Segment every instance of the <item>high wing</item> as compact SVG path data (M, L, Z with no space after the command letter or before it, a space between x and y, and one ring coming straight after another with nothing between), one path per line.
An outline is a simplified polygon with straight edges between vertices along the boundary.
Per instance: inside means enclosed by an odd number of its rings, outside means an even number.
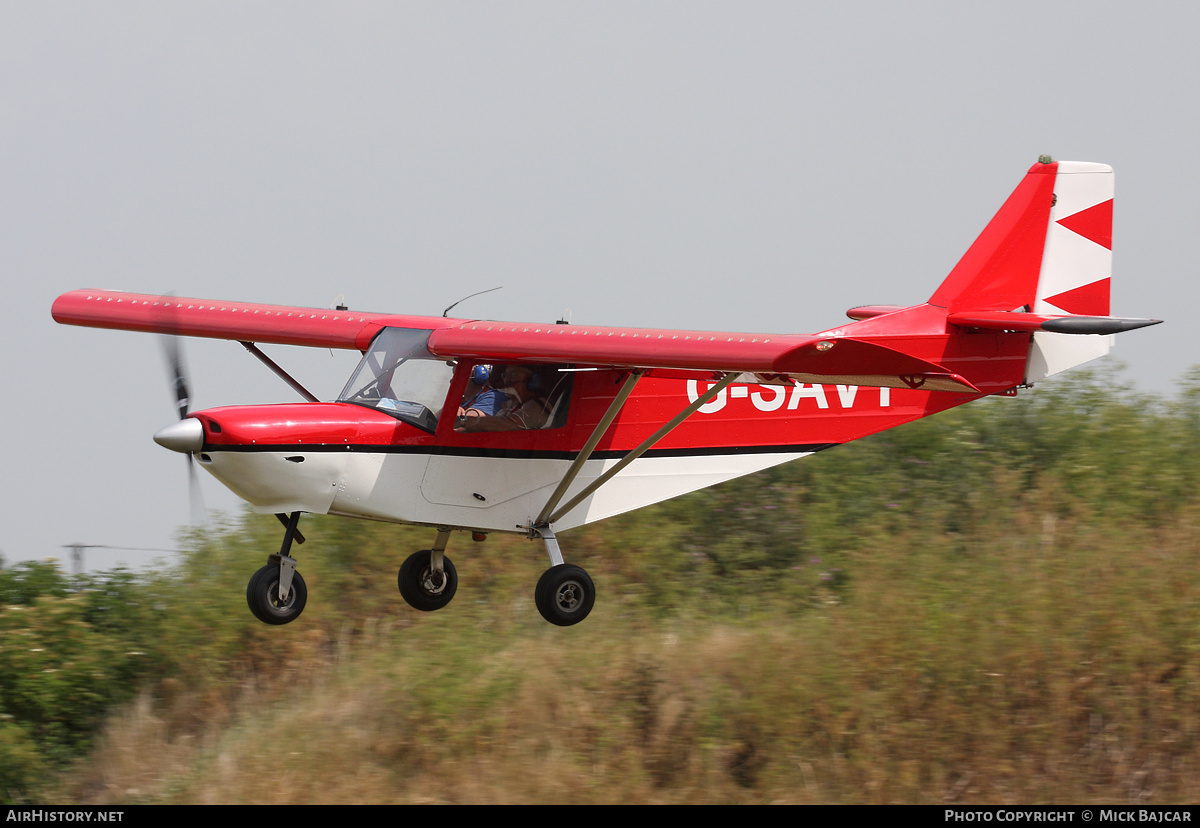
M485 359L492 362L565 362L577 365L671 370L687 372L753 374L762 382L792 379L976 393L976 386L937 362L899 351L882 342L845 336L714 332L498 322L354 312L82 289L62 294L52 306L53 319L64 324L263 343L364 350L385 326L431 330L429 350L439 357Z

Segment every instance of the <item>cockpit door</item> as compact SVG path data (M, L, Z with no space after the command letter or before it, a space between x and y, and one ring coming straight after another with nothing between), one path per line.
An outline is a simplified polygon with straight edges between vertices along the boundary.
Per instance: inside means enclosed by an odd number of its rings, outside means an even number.
M546 364L510 366L470 364L464 361L459 363L450 400L462 397L455 412L450 410L454 402L448 403L439 426L439 448L429 461L421 486L422 495L430 503L469 507L475 509L488 508L557 483L570 456L569 434L566 427L574 376L569 366Z

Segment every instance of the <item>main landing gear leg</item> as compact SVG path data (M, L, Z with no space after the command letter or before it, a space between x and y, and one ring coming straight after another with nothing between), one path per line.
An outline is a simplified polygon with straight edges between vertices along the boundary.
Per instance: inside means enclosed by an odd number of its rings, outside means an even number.
M581 567L564 562L556 537L551 529L545 527L534 530L544 541L552 566L542 574L535 589L535 604L545 620L559 626L569 626L578 623L588 616L595 602L595 589L592 579Z
M266 565L258 570L251 578L247 587L247 603L253 615L265 623L275 625L287 624L299 617L304 608L307 598L307 590L304 580L296 568L296 560L289 555L293 541L304 542L297 529L301 511L290 513L285 522L286 529L280 552L269 557Z
M535 590L535 601L540 612L546 620L556 625L567 626L583 620L591 610L595 600L595 590L591 579L581 567L564 563L557 541L550 527L588 498L623 469L636 460L695 412L721 394L740 375L734 371L726 373L706 391L637 446L624 454L621 459L581 489L565 505L560 503L602 437L621 410L641 375L640 371L633 371L625 379L620 389L539 514L529 525L530 538L541 537L546 544L552 567L543 574Z
M398 586L402 596L409 605L420 611L435 611L447 605L453 597L457 588L457 574L454 565L444 553L450 534L450 529L439 529L433 549L416 552L403 562L398 575Z

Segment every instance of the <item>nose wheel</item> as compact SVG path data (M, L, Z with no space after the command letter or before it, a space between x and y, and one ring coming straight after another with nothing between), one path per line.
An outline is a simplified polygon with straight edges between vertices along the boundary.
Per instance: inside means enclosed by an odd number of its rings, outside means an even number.
M252 614L262 622L273 625L281 625L289 623L299 617L305 606L307 598L307 587L299 572L291 571L291 581L284 598L280 599L281 568L278 562L268 564L257 571L251 578L247 587L247 603Z
M267 565L258 570L250 579L247 586L247 603L252 614L262 622L273 625L287 624L299 617L305 606L307 598L307 587L296 567L296 560L289 555L293 542L304 543L304 538L297 528L301 512L295 512L287 516L276 515L285 526L285 533L280 553L268 557Z

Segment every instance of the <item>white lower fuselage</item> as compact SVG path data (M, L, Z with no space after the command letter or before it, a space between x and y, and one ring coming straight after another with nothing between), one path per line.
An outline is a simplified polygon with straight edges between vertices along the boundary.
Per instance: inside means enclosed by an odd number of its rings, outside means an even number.
M207 451L199 456L202 466L261 513L309 512L442 527L508 532L526 532L570 467L568 459L482 457L413 452L301 451ZM625 512L812 454L808 452L789 452L652 456L640 457L556 522L555 529L561 531ZM565 495L564 503L619 461L615 458L589 459Z

